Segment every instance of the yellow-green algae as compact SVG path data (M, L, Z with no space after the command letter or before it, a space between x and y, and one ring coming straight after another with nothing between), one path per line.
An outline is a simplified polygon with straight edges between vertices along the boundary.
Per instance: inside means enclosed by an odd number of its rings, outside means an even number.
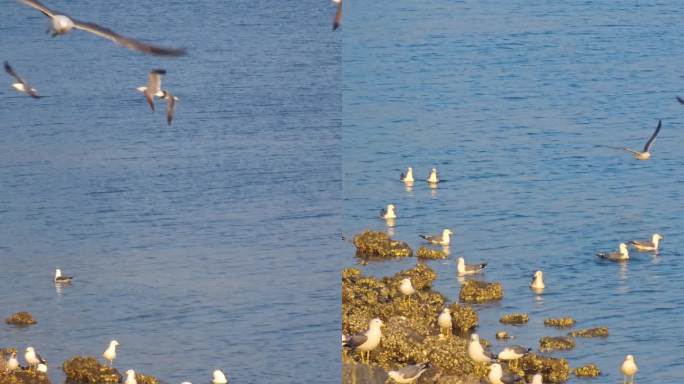
M544 352L562 350L567 350L575 348L575 341L573 337L567 336L551 337L545 336L540 339L540 351Z
M449 306L452 318L452 326L455 331L454 333L464 335L477 327L478 323L478 316L474 309L470 306L454 303Z
M480 303L495 300L501 300L503 297L503 290L502 285L498 282L490 283L474 280L466 280L461 287L459 294L459 298L462 302L473 303Z
M383 258L400 258L413 256L413 252L407 243L400 241L393 240L390 236L383 232L379 231L366 231L353 237L353 243L356 247L356 253L357 257L361 257L368 258L372 257Z
M589 364L584 366L573 369L573 373L578 377L595 377L600 376L601 372L599 368L596 364Z
M37 322L29 312L21 311L23 312L18 312L13 314L8 318L4 321L8 324L13 325L25 326L37 324Z
M560 358L555 358L538 355L534 353L531 353L518 360L514 367L512 364L509 368L517 374L527 379L527 382L530 382L534 374L538 373L542 374L544 383L562 383L568 380L570 369L567 360Z
M574 337L590 338L595 337L606 337L609 335L607 327L598 327L594 328L582 329L568 333L569 336Z
M121 382L121 376L117 369L99 363L95 357L83 356L76 356L64 362L62 368L66 375L68 381L78 382L88 384L115 383Z
M140 373L136 373L135 376L137 384L160 384L159 380L155 377L150 375L145 375Z
M576 322L573 318L569 317L562 317L560 318L548 318L544 320L544 325L547 326L561 328L568 328L574 326Z
M507 332L503 331L498 331L495 336L497 340L506 340L511 339L511 337Z
M0 371L0 384L51 384L49 377L44 373L38 371L34 369L24 369L20 368L10 372Z
M449 257L444 251L440 250L433 249L422 246L417 249L416 255L418 258L425 259L445 259Z
M521 325L525 324L529 321L529 317L527 313L513 313L504 315L500 318L499 322L503 324L514 325Z

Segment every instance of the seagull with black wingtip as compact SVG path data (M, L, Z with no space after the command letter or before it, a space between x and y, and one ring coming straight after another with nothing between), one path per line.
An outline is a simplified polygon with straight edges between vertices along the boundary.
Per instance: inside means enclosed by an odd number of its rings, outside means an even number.
M642 151L638 151L628 148L620 148L623 150L632 153L635 159L640 160L648 160L651 156L650 149L656 139L656 137L660 131L662 126L661 120L659 120L658 124L654 132L645 145Z
M11 85L13 88L20 92L25 93L34 98L40 98L36 89L32 87L22 78L18 75L7 61L4 61L4 67L5 71L17 81Z
M333 25L332 29L334 30L338 29L341 24L342 16L342 0L333 0L334 3L337 3L338 8L336 14L334 18Z
M426 363L409 365L395 371L389 371L388 376L393 379L395 383L402 384L409 384L415 382L425 371L431 367L430 361Z

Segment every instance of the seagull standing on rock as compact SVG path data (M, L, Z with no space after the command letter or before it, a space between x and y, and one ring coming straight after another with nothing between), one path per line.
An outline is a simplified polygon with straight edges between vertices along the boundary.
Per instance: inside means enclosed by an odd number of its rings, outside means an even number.
M393 379L396 383L401 384L409 384L415 382L425 371L431 367L430 362L422 364L408 365L396 371L389 371L388 376Z
M443 309L443 310L438 317L438 324L440 328L440 332L444 332L447 336L451 334L452 328L452 318L450 313L450 309L448 307Z
M17 354L16 352L12 352L6 364L6 370L9 371L13 371L19 367L19 363L17 359Z
M533 376L532 381L530 384L543 384L543 378L541 374L537 373Z
M479 335L474 333L473 333L469 342L467 350L468 356L474 361L480 363L490 363L496 360L495 356L488 352L486 352L480 343Z
M370 359L370 352L379 345L382 335L381 328L384 324L381 319L375 318L369 321L369 328L365 333L354 335L346 339L342 346L355 350L361 351L361 356L362 362L368 363ZM364 359L364 353L366 356Z
M40 364L47 364L47 361L41 357L38 353L36 353L34 348L32 347L27 347L26 350L24 357L28 365L32 367L36 367Z
M116 348L119 344L117 340L112 340L107 348L102 355L104 358L109 364L111 367L113 364L113 362L116 358Z
M489 371L488 378L491 384L511 384L524 381L523 379L517 375L510 372L504 373L500 364L495 363L490 366Z
M408 299L411 295L415 293L415 289L412 285L410 278L404 278L401 282L399 289L400 293L404 296L405 299Z

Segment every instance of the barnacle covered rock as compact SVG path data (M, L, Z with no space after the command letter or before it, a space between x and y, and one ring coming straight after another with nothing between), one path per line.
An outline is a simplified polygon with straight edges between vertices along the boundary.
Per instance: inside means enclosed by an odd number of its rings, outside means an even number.
M63 369L67 377L67 381L71 381L89 384L116 383L121 382L121 376L117 369L99 363L95 357L83 356L76 356L63 363Z
M548 318L544 320L544 325L546 326L562 328L567 328L571 327L575 325L575 321L573 318L569 317L564 317L560 318Z
M433 282L437 277L436 273L431 268L424 264L419 264L412 268L407 270L403 270L397 273L393 276L389 278L384 278L383 281L387 284L398 287L404 278L410 278L412 285L416 290L420 290L430 288Z
M507 332L503 331L498 331L495 336L497 340L507 340L511 338L511 337Z
M574 337L590 338L595 337L606 337L609 335L607 327L599 327L595 328L582 329L568 333L569 336Z
M542 373L544 383L562 383L568 380L570 369L567 360L560 358L553 358L538 355L534 353L531 353L521 358L515 368L512 366L508 366L519 375L525 377L529 382L535 373Z
M391 237L385 233L380 231L365 231L353 237L353 242L356 247L356 255L359 257L397 258L410 257L414 253L407 243L391 239Z
M433 249L422 246L417 249L416 255L418 258L425 259L445 259L449 257L444 251L440 250Z
M150 375L145 375L140 373L136 373L135 376L137 384L159 384L159 380L155 377Z
M18 312L13 314L5 320L6 323L12 325L24 326L33 325L37 323L37 322L29 312Z
M529 321L529 317L527 313L510 313L512 314L507 314L502 316L499 321L503 324L514 325L520 325L525 324Z
M540 351L544 352L562 350L567 350L575 348L575 341L573 337L567 336L553 337L549 337L545 336L540 339Z
M595 377L600 376L601 372L599 368L596 364L589 364L584 366L573 369L573 373L578 377Z
M51 384L50 380L47 374L40 372L34 369L18 369L10 372L0 371L0 384Z
M463 335L472 330L476 328L478 324L478 316L474 309L470 306L454 303L449 306L450 312L451 310L452 324L453 328L459 333Z
M474 280L466 280L460 288L459 298L462 302L479 303L494 300L499 300L503 298L503 290L502 285L498 282L490 283Z

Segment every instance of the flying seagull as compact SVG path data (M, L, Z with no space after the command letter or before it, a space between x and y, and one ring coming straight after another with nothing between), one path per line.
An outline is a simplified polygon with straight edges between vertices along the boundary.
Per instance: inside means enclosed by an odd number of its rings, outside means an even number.
M17 81L12 84L13 88L20 92L26 93L34 98L41 98L38 94L36 89L31 87L26 81L17 74L7 61L5 61L4 64L5 71Z
M163 91L163 95L162 99L165 99L167 102L167 122L169 126L172 124L173 116L175 109L176 101L180 100L179 99L179 98L171 94L170 91L167 90Z
M642 151L637 151L627 148L621 148L624 150L633 154L634 158L638 160L648 160L651 156L649 151L661 129L662 123L660 119L654 132L645 145Z
M652 235L652 239L650 241L646 240L633 240L629 241L629 244L633 245L636 250L641 252L648 251L652 251L657 252L659 247L659 241L665 239L661 235L656 233Z
M430 361L429 363L409 365L404 367L396 371L389 371L388 376L393 379L396 383L403 384L408 384L416 381L427 369L431 367Z
M133 39L120 35L109 29L93 23L85 22L73 19L66 15L52 10L47 7L37 0L18 0L21 2L38 10L51 19L52 37L65 34L69 32L74 28L86 31L110 40L129 49L160 56L179 56L185 54L185 49L158 47L154 45L143 43Z
M342 14L342 0L333 0L333 2L337 3L338 6L336 14L333 23L333 31L337 29L338 29L341 24Z
M449 229L444 229L441 235L418 235L423 239L432 244L441 245L446 246L450 244L450 236L454 233Z
M597 256L604 259L617 262L626 261L629 259L629 255L626 243L620 243L618 252L597 252Z
M69 283L73 280L73 276L66 276L62 275L61 270L59 268L55 270L54 282L57 283Z
M162 98L165 95L161 89L162 76L166 74L166 70L162 69L155 69L149 72L147 85L136 88L138 91L142 92L147 100L149 105L153 112L155 111L154 97Z
M487 265L487 263L471 264L466 264L463 257L459 257L457 261L457 272L458 276L462 276L475 274L479 273L483 271Z

